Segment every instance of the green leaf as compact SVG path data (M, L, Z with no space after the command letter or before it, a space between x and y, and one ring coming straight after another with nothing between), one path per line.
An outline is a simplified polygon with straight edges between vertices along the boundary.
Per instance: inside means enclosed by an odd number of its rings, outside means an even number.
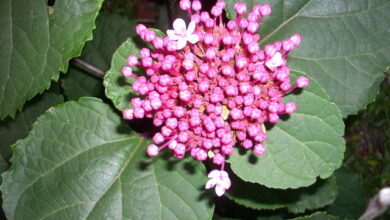
M102 97L103 91L102 80L89 74L84 71L77 68L72 67L68 69L67 74L61 80L61 87L63 88L65 96L70 100L77 100L81 97L85 96L98 97Z
M313 185L304 188L283 190L279 189L271 189L258 184L245 182L236 177L233 178L233 182L232 189L227 192L227 197L231 199L238 204L255 209L270 209L287 208L289 212L296 213L301 213L310 210L321 208L332 203L335 199L337 195L337 188L335 179L333 176L325 180L319 180Z
M288 58L290 67L295 70L304 72L315 78L326 91L341 110L343 117L355 113L373 101L378 92L380 83L384 77L383 72L390 63L390 18L387 14L390 10L390 0L376 0L372 1L360 0L337 1L329 0L237 0L227 0L228 13L231 17L234 13L232 7L235 2L246 2L250 5L269 3L272 7L272 13L270 17L265 18L261 25L260 31L261 37L261 45L283 40L298 32L302 37L301 45L289 54Z
M27 103L24 110L22 112L18 113L16 119L7 118L1 121L0 126L0 147L1 155L6 158L9 158L11 154L10 146L14 144L19 139L25 138L30 130L32 125L38 117L45 112L51 107L64 101L64 99L62 95L51 92L46 92L41 95L36 97Z
M288 188L295 188L312 185L318 176L324 179L328 177L341 165L345 148L344 138L343 140L344 126L340 112L335 104L330 102L329 98L324 90L312 79L310 79L310 85L298 94L295 92L285 96L284 103L291 102L295 102L297 106L297 111L291 115L287 120L282 120L274 126L267 130L267 140L265 143L267 147L267 152L261 156L255 156L251 151L247 151L242 155L237 151L232 155L228 161L231 165L232 171L245 181L259 183L268 187L285 189ZM305 75L302 73L291 72L291 81L294 82L298 75Z
M335 220L340 219L334 216L330 215L329 215L325 212L316 212L313 214L309 215L292 219L290 220Z
M134 92L131 86L132 82L134 82L134 79L130 77L128 78L123 77L120 71L123 66L127 65L126 60L129 55L139 55L139 48L135 43L133 39L130 38L122 44L117 50L114 54L112 59L111 68L105 75L104 79L105 93L108 98L112 100L113 103L116 108L122 111L125 109L130 107L130 98L138 95L138 93Z
M202 163L191 164L188 159L184 160L166 160L163 156L152 160L146 156L145 150L149 142L133 133L114 112L109 106L98 99L92 98L82 98L77 102L69 102L51 109L37 120L27 138L17 143L11 160L12 166L3 176L5 181L1 187L4 200L3 207L8 219L172 219L211 219L213 208L209 203L208 198L200 195L206 181L205 169Z
M4 0L0 9L0 29L1 27L0 41L4 47L2 50L0 62L1 69L0 74L0 107L0 120L9 115L14 118L17 110L21 110L25 101L30 99L50 86L51 80L57 80L59 76L59 71L66 72L69 59L79 55L84 44L84 42L92 38L92 30L94 27L94 21L102 4L102 0L70 0L56 1L54 6L49 10L45 4L46 1Z
M127 19L115 14L100 13L96 20L96 28L93 32L93 40L86 43L84 47L80 58L90 64L106 72L110 67L112 57L115 51L127 38L135 36L135 29L136 21Z
M356 175L349 171L343 168L341 168L335 172L336 180L338 187L338 195L334 203L325 210L330 214L341 217L343 219L358 219L364 212L367 206L368 202L365 196L364 197L363 189Z
M113 54L119 45L123 43L127 38L135 35L135 21L131 21L116 14L112 14L100 13L96 20L96 28L93 32L93 40L86 43L81 54L80 59L94 66L103 71L107 71L110 67L110 64ZM74 67L71 67L61 81L61 85L67 98L73 100L77 100L83 96L91 96L100 97L103 93L102 81L96 77L86 73L85 71Z

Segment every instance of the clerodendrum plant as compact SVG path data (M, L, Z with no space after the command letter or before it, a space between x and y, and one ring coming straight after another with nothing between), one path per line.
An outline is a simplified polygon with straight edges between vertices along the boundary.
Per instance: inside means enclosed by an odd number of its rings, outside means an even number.
M158 37L153 30L148 30L143 24L137 25L137 32L141 38L154 46L153 52L146 48L140 50L141 61L133 54L127 58L127 65L122 67L121 71L124 76L134 78L132 85L133 90L145 98L134 98L130 101L134 107L125 109L122 116L126 119L141 118L153 118L153 124L162 129L153 136L154 144L148 145L147 154L153 157L166 147L172 150L176 158L183 158L187 151L193 157L200 161L211 159L214 164L220 166L220 170L211 170L208 176L210 180L206 184L207 189L214 187L217 195L222 196L232 183L224 169L226 156L233 154L235 145L247 149L252 149L255 154L264 155L266 147L262 144L267 139L265 123L277 124L281 114L291 114L297 110L294 102L282 103L284 96L297 88L307 88L309 80L301 75L292 86L290 80L290 70L287 65L286 55L300 44L301 38L297 33L286 40L267 45L261 50L258 42L260 35L255 33L259 30L261 20L272 12L269 4L253 6L253 11L248 13L247 19L243 16L247 11L246 3L235 3L234 8L237 13L236 19L223 24L222 13L226 6L225 1L218 1L211 11L211 15L207 12L201 12L201 1L180 0L181 9L186 10L191 18L188 28L182 19L175 20L173 24L174 30L167 30L167 37ZM133 74L132 66L140 66L150 78Z
M166 33L127 20L117 15L101 13L97 19L93 39L84 46L84 42L90 39L102 0L61 0L48 10L44 1L6 0L0 8L0 41L5 45L0 61L0 119L15 115L17 109L25 108L16 115L16 120L6 119L0 123L0 171L6 170L1 187L4 213L8 219L211 219L226 211L224 199L232 200L235 204L257 210L269 210L256 212L260 218L264 214L281 219L291 218L303 213L310 215L304 218L334 219L330 215L355 219L362 213L366 205L355 177L344 170L333 172L341 166L345 149L343 117L356 113L374 99L385 68L390 64L390 20L387 14L390 9L390 0L333 1L329 0L274 0L218 1L207 13L199 0L179 0L179 7L188 12L189 20L176 19ZM101 97L95 90L103 83L71 66L64 77L59 72L66 72L69 59L79 55L82 48L81 59L101 69L104 73L105 94L113 103L87 96ZM25 102L49 87L51 79L61 82L23 107ZM357 198L349 206L351 193ZM10 168L7 162L11 154Z

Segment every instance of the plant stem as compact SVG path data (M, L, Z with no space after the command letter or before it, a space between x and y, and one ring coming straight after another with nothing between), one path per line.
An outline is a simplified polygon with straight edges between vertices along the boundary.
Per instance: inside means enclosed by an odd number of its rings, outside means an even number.
M82 67L86 69L91 73L96 76L102 79L105 74L105 72L94 66L78 58L75 58L71 60L73 63Z

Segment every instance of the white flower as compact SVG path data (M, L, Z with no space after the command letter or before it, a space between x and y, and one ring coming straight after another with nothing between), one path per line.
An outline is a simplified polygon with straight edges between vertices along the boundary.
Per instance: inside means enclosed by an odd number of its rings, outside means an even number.
M196 23L193 21L189 22L188 29L186 29L186 25L183 19L178 18L173 22L173 26L174 30L167 30L167 34L170 39L176 41L177 41L177 50L179 50L185 47L187 43L187 41L191 42L193 44L197 43L199 40L199 36L196 34L194 34L195 28Z
M231 184L231 182L226 171L214 170L212 170L208 175L209 179L210 178L208 182L206 184L205 188L208 189L215 187L215 191L218 196L222 196L225 192L226 190L230 188Z
M282 65L283 61L282 56L279 52L276 52L274 56L266 62L266 66L270 69L272 70L281 65Z

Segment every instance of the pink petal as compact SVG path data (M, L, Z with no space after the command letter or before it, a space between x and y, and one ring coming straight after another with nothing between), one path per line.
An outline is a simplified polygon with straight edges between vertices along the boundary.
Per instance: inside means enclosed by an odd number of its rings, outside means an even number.
M176 33L180 35L185 34L186 30L186 25L183 19L179 18L177 19L173 22L173 27Z
M190 34L192 35L188 35L186 38L190 43L194 44L198 42L199 40L199 36L196 34Z
M177 42L177 50L183 49L186 45L187 44L187 40L184 38L179 38L179 40Z

